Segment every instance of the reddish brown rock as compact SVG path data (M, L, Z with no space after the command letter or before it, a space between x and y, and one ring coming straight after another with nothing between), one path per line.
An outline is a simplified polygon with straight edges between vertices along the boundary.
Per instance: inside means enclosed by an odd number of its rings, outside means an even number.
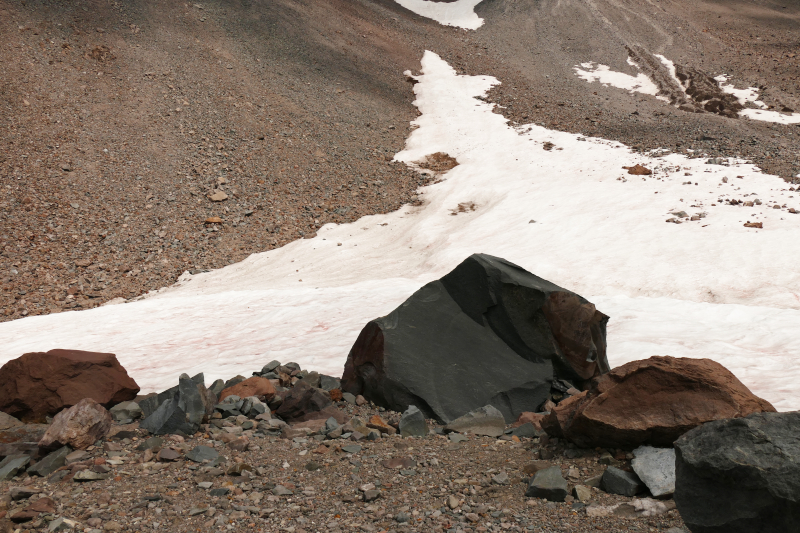
M388 424L378 415L372 415L366 425L368 428L377 429L380 433L394 435L397 430L393 427Z
M542 419L541 425L549 435L566 438L583 447L606 447L632 449L644 444L656 446L671 446L676 439L689 430L712 420L743 417L757 412L775 412L774 407L766 401L752 394L730 371L712 360L655 356L645 360L635 361L619 367L593 381L590 389L563 401Z
M343 400L343 394L341 390L339 389L333 389L329 391L329 392L331 399L334 402L338 402Z
M74 405L84 398L90 398L108 408L120 402L133 400L139 392L139 387L120 364L114 354L69 350L52 350L48 352L28 353L8 362L0 368L0 410L25 421L43 421L45 417L54 415L63 409Z
M22 523L30 521L38 517L42 513L54 513L56 508L54 500L48 497L41 497L23 510L16 513L10 517L11 522Z
M73 406L57 414L54 418L52 423L38 444L41 448L50 449L67 445L77 450L85 449L107 435L113 421L111 414L100 404L89 398L85 398Z
M534 427L538 430L542 430L541 421L545 415L542 413L538 413L530 412L526 411L521 413L516 421L512 425L513 428L519 427L527 423L532 423Z
M276 411L277 415L287 422L306 420L324 417L318 413L328 407L333 406L330 397L325 391L312 387L300 379L294 386L283 398L283 401Z
M241 398L246 398L251 396L264 397L268 401L272 399L276 394L276 390L271 381L265 378L254 376L221 391L218 402L221 401L228 396L235 395Z

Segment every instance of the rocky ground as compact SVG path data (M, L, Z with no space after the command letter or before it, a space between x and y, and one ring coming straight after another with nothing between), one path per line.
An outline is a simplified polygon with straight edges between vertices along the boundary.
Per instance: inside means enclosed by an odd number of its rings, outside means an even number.
M253 427L252 421L233 418L211 420L231 433L223 437L205 428L190 438L177 436L151 437L136 424L114 425L108 438L84 451L73 452L66 467L44 478L24 475L0 483L3 531L45 531L52 522L65 518L78 531L258 531L319 532L326 531L465 532L475 531L595 532L682 532L682 521L670 500L664 500L657 515L635 511L636 499L608 494L592 486L609 463L629 470L631 455L619 450L583 450L548 437L520 438L507 435L497 438L457 434L432 434L420 439L385 434L377 440L330 439L320 434L287 438ZM565 503L525 497L528 477L551 464L559 467L571 490L575 485L586 487L581 501L569 495ZM366 421L375 416L396 424L401 415L368 404L356 405L341 400L337 405L349 418L355 416ZM188 460L196 446L210 446L220 457L212 464ZM27 522L11 525L9 518L37 503L43 512ZM33 436L40 435L44 427L26 426ZM250 447L242 452L240 435L248 438ZM230 435L238 438L226 445L223 441ZM606 508L623 503L612 513ZM430 421L432 430L442 430Z
M572 66L585 61L603 62L616 70L635 73L625 61L631 46L647 54L664 53L680 64L714 75L727 72L738 87L757 85L767 105L800 109L797 90L800 62L796 30L800 14L797 6L770 2L671 2L628 9L611 2L484 2L476 8L486 24L475 33L444 26L409 12L390 0L301 4L291 1L154 5L148 2L16 3L0 0L0 270L0 320L93 307L117 298L129 299L173 283L182 272L218 268L299 238L311 237L322 224L346 222L415 201L415 190L426 181L419 174L388 160L402 148L414 116L413 93L401 72L418 69L423 50L434 50L464 74L492 74L503 83L489 95L508 119L618 140L641 150L660 148L711 155L742 156L787 179L800 172L797 127L689 113L649 97L585 82L573 75Z

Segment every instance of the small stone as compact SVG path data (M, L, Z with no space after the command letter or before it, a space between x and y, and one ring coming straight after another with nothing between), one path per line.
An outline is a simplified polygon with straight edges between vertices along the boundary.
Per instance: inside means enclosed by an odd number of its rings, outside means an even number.
M368 403L366 399L361 395L359 395L355 397L355 404L358 406L362 406L367 404Z
M589 487L582 485L576 485L573 489L573 494L575 498L581 502L585 502L590 500L592 495L591 489Z
M469 440L465 435L463 435L456 433L452 433L448 435L448 437L451 442L456 443L465 442Z
M510 484L510 480L508 475L504 472L502 472L492 477L492 482L498 485L506 485Z
M112 407L109 411L115 421L134 420L142 417L143 411L139 405L136 402L130 401L120 403Z
M175 461L181 458L181 454L177 450L168 447L161 449L157 455L157 460L161 462L170 462Z
M374 501L375 500L379 498L381 494L379 490L373 489L374 490L369 490L364 492L363 495L363 501L368 502Z
M356 396L348 392L343 392L342 395L343 400L352 405L356 405Z
M355 445L350 445L344 446L340 449L343 451L347 453L354 454L359 452L362 450L362 446L353 444Z
M213 461L219 457L219 453L213 448L204 445L200 445L193 448L188 452L186 454L186 458L195 462L201 463Z
M75 521L61 517L49 522L48 527L48 532L64 531L73 529L77 524Z
M405 523L410 521L411 517L408 513L404 512L400 512L395 516L395 520L399 523Z
M528 497L546 498L549 502L559 502L564 501L568 493L567 488L567 482L562 476L560 467L556 466L555 466L538 471L535 475L529 482L528 488L525 494Z
M293 494L293 492L282 485L277 485L272 489L272 493L277 496L289 496Z
M226 496L230 491L230 489L226 487L221 487L223 488L219 488L213 489L209 491L209 495L212 497L217 497Z
M103 530L106 531L121 531L123 528L122 524L118 522L114 521L108 521L103 524Z
M426 437L428 434L428 427L423 413L414 405L410 405L406 411L402 414L399 425L401 437Z
M205 489L205 490L210 489L213 485L213 483L211 482L205 481L207 482L200 482L197 484L198 488Z
M504 434L505 426L505 420L501 412L495 406L487 405L478 409L472 411L454 420L445 426L445 431L468 433L498 437Z
M208 506L203 506L199 507L193 507L189 512L189 516L195 516L201 514L203 514L207 512L209 508Z
M447 500L447 506L451 509L456 509L460 504L460 499L453 495L450 495Z
M222 218L215 216L211 216L213 217L207 217L204 221L204 223L209 224L222 224L223 222Z
M103 474L95 472L92 470L87 469L77 472L73 478L73 480L77 482L79 481L83 482L104 480L109 478L111 474Z
M643 490L644 486L639 478L636 474L624 471L610 465L603 474L601 485L604 490L611 494L617 494L630 497L634 496Z
M218 189L214 189L208 196L208 199L214 202L220 202L228 199L228 195L223 191Z
M631 463L634 471L650 491L654 497L668 496L675 492L675 474L676 457L674 448L656 448L648 446L641 446L633 451L634 457Z

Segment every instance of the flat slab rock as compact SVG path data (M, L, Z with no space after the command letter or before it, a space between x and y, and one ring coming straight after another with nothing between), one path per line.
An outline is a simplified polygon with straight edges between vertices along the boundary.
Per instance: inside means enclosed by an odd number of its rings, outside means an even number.
M797 531L800 521L800 412L783 413L761 413L742 418L714 421L688 432L676 442L676 484L674 498L680 513L692 533L771 533Z
M634 457L632 464L633 470L647 487L654 497L668 496L674 493L675 487L675 448L656 448L648 446L642 446L633 451Z
M446 423L483 405L493 405L510 424L524 411L536 411L548 397L553 379L579 381L589 379L609 370L606 354L606 325L608 318L584 298L534 275L506 260L483 254L476 254L469 257L443 278L425 285L389 315L371 321L363 329L348 356L342 380L342 389L355 395L359 394L381 406L402 412L410 405L415 405L428 417Z

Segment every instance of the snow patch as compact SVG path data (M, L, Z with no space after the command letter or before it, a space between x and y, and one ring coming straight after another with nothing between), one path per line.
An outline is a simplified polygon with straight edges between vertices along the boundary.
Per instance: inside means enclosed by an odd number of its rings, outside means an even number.
M609 66L591 62L587 62L574 67L576 74L581 78L590 83L597 81L603 85L616 87L631 92L636 92L656 96L658 95L659 89L655 83L644 73L640 73L635 77L625 73L611 70ZM628 64L639 69L638 65L630 58L627 59ZM664 97L658 96L659 99L669 100Z
M637 154L618 142L551 130L532 124L514 127L488 103L477 99L499 82L493 77L459 75L435 54L426 51L414 90L421 115L397 160L411 163L439 151L456 158L460 164L421 190L422 206L407 206L391 214L368 216L350 224L323 226L315 238L300 240L216 271L181 277L181 282L136 302L83 311L33 317L0 324L0 363L30 351L67 348L114 352L145 392L173 387L179 374L204 371L208 380L248 374L273 359L299 362L303 367L340 376L349 350L364 324L391 311L422 285L442 276L475 251L504 257L546 279L585 296L610 316L608 353L612 366L656 355L712 358L727 367L755 392L782 410L800 409L800 368L794 363L800 350L800 247L786 245L799 240L800 216L772 206L800 207L800 201L782 194L783 181L741 161L691 159L675 153ZM650 176L631 175L621 168L640 164L654 171ZM763 222L763 229L744 228L747 220ZM746 208L737 201L762 201Z
M432 19L443 25L453 26L471 30L475 30L483 25L483 19L477 16L473 9L483 0L458 0L450 2L444 2L429 0L394 0L400 5L421 16Z

